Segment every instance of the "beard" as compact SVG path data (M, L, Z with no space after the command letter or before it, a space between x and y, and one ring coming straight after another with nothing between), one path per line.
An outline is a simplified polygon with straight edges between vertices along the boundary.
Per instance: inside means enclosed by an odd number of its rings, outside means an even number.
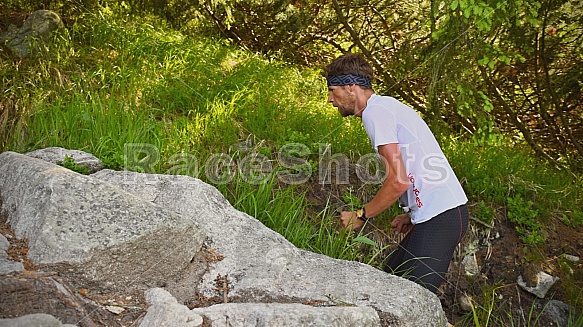
M337 107L338 111L342 117L347 117L353 115L353 112L345 108L341 107Z

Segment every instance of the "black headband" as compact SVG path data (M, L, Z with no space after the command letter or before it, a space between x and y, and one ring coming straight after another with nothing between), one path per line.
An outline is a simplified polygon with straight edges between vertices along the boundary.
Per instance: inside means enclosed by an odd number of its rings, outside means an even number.
M366 77L349 74L344 74L340 75L329 75L327 78L327 86L338 86L351 85L353 84L365 87L366 88L372 88L371 81L370 79Z

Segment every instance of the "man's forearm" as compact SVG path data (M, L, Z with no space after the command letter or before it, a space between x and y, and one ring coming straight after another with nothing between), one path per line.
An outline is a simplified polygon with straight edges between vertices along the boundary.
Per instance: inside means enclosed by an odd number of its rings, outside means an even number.
M370 202L365 205L365 209L367 217L370 218L374 217L378 215L387 209L397 201L403 193L407 191L409 187L409 184L403 181L401 181L394 175L389 175L374 198Z

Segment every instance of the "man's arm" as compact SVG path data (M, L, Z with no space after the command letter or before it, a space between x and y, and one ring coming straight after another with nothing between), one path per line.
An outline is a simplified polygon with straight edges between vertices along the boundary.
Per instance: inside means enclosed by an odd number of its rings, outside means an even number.
M381 213L395 203L403 193L409 189L410 185L400 151L398 143L392 143L379 146L378 152L383 162L387 174L383 184L373 199L365 205L365 209L367 218L371 218ZM341 212L341 222L343 226L352 229L361 227L365 222L356 218L355 212L349 211Z

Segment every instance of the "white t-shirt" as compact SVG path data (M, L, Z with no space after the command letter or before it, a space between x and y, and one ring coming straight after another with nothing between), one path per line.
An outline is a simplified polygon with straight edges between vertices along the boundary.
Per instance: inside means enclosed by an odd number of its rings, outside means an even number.
M466 203L467 198L463 189L433 134L420 116L413 109L391 97L373 94L368 101L365 109L362 114L362 122L374 149L378 154L378 146L387 144L398 143L410 184L410 189L401 196L400 203L410 214L412 223L416 224L426 221L443 212Z

